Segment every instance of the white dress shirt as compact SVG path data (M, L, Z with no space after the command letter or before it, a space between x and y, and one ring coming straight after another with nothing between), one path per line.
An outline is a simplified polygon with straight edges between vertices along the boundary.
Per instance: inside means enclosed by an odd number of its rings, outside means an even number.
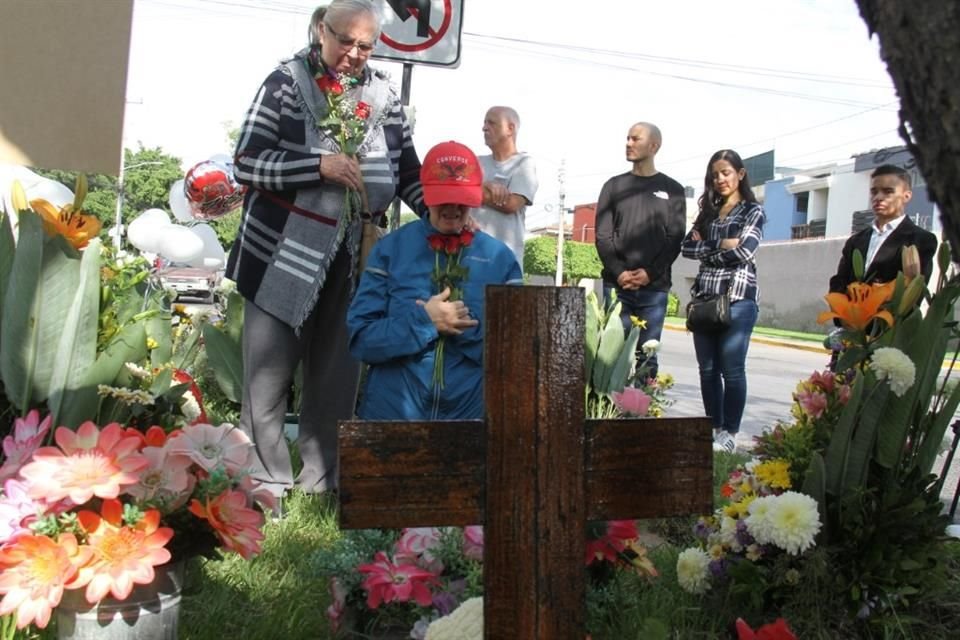
M877 227L875 223L871 226L872 231L865 260L864 271L868 270L879 249L885 241L902 222L905 216L901 215L892 221L885 224L881 227Z

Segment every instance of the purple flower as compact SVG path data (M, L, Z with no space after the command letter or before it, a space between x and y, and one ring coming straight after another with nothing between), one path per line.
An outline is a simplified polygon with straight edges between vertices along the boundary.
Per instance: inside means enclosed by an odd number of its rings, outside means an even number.
M708 565L708 569L714 578L722 578L726 577L727 567L728 563L726 559L720 559L716 560L712 560Z
M434 608L443 616L449 615L459 604L458 598L450 592L445 591L433 595L432 602Z

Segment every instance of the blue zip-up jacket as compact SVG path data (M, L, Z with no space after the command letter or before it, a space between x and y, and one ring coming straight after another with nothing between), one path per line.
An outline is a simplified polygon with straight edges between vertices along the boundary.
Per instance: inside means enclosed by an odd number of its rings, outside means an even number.
M461 286L465 304L479 324L456 336L446 336L443 353L444 389L438 390L433 383L435 352L439 336L425 309L415 301L426 301L437 293L432 278L437 253L428 245L427 237L437 232L425 218L407 224L380 239L371 252L347 317L351 354L370 365L358 413L361 419L376 420L471 419L483 417L483 371L484 289L487 284L522 284L522 273L513 253L504 243L482 232L477 232L470 246L463 249L460 263L470 271ZM447 256L440 256L441 266Z

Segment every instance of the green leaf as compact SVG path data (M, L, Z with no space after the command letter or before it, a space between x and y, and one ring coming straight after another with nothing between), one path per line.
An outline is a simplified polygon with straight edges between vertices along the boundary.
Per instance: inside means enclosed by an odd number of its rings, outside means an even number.
M3 316L4 302L12 269L16 245L11 226L11 219L9 215L4 212L0 214L0 334L2 334L2 320Z
M813 452L810 463L804 477L804 481L801 490L805 494L815 499L817 502L821 523L828 523L826 501L826 471L824 459L819 452ZM826 532L826 536L829 537L829 532Z
M55 355L56 366L51 377L48 407L53 417L53 423L59 425L60 409L66 395L81 385L89 369L95 361L97 352L100 282L100 240L90 241L78 264L78 283L69 300L70 304L61 320L62 331Z
M232 340L228 335L211 325L205 325L202 330L209 363L214 372L216 380L227 399L235 403L241 403L243 395L243 363L241 342Z
M862 281L865 271L865 263L863 255L859 249L854 249L852 254L853 270L853 276L855 281Z
M609 385L607 392L620 391L624 389L636 360L636 349L639 337L639 327L632 327L629 335L624 343L620 354L612 370Z
M843 483L851 439L855 425L861 398L866 384L863 374L857 373L851 384L851 392L850 397L839 418L824 456L826 474L825 485L826 491L832 495L837 496L841 495L844 488Z
M170 311L160 311L145 320L145 329L148 340L152 339L156 344L155 348L150 350L150 365L155 368L160 367L170 362L173 356L173 350L171 316Z
M939 450L945 434L960 403L960 384L955 384L946 401L939 411L932 416L930 427L926 434L917 454L916 465L923 475L930 473L939 454Z
M604 326L601 335L593 370L592 381L594 390L600 393L608 393L613 368L623 349L624 339L623 327L619 317L621 305L618 301L607 313Z
M597 296L593 290L587 293L585 313L585 379L589 385L591 378L591 373L599 344L600 334L599 326L601 314L597 300Z
M51 377L56 366L56 351L62 328L61 323L67 314L79 281L79 255L59 236L45 239L39 216L32 212L21 212L19 224L20 234L4 303L5 316L0 337L0 375L7 385L7 394L11 402L22 411L47 399L49 395Z
M127 324L112 340L89 369L81 386L65 395L61 409L61 424L73 428L97 415L99 400L97 393L97 385L114 385L126 362L139 362L147 357L146 334L142 323Z

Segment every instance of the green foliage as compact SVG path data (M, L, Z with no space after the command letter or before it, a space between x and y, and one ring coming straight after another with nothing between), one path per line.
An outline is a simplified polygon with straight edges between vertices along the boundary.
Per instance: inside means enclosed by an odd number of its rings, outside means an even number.
M666 312L667 316L675 317L679 315L679 309L680 303L679 298L672 290L668 294L668 298Z
M602 266L594 244L570 241L565 241L564 246L563 283L575 285L580 280L585 278L596 279L600 278ZM524 248L524 262L523 269L525 274L549 276L555 276L556 272L557 243L554 237L537 237L526 241Z
M213 386L211 378L227 401L236 405L242 402L243 384L242 334L244 301L241 295L234 290L226 294L225 298L221 298L223 307L220 322L204 325L202 329L206 350L207 366L200 372L208 388Z
M586 415L591 418L610 418L620 414L613 403L611 394L615 391L622 391L633 373L636 346L639 336L639 329L635 326L625 340L620 317L620 303L613 300L609 308L602 309L594 292L590 291L587 295L586 309L585 362L586 385L585 389Z

